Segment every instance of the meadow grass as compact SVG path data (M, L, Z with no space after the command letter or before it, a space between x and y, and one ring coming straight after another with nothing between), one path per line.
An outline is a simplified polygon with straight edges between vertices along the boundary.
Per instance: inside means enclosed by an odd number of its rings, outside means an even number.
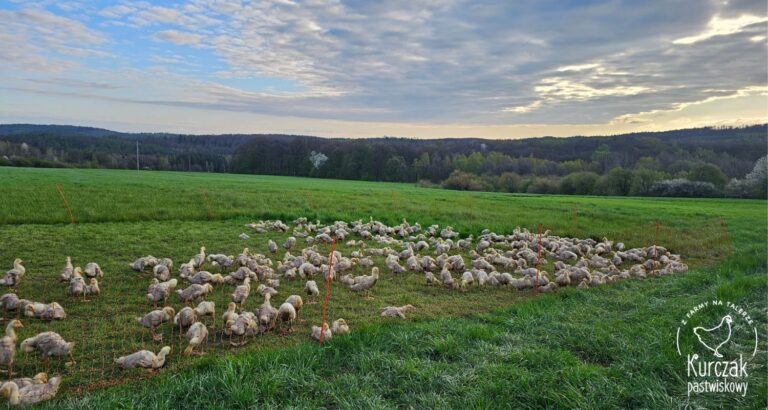
M20 296L46 302L58 299L71 317L57 324L26 320L20 339L51 328L77 343L75 367L53 362L52 373L62 373L65 381L62 397L47 407L227 408L268 407L394 408L399 407L473 408L503 407L512 408L676 408L686 403L684 360L674 351L674 333L679 320L691 306L716 296L745 306L760 325L760 361L755 361L747 397L709 395L691 399L692 406L757 408L766 406L766 249L766 201L539 196L456 192L393 184L261 176L90 170L0 169L4 195L0 196L0 262L22 256L29 270L19 290ZM146 383L146 372L116 370L111 359L140 348L160 349L133 319L152 308L143 298L150 275L133 273L126 264L141 255L151 254L185 262L203 244L212 252L238 254L244 246L265 254L267 238L282 240L286 235L254 234L242 225L257 218L281 218L288 221L301 215L327 222L372 217L393 224L404 218L425 225L437 223L477 235L483 227L506 233L519 226L535 229L539 223L556 234L623 240L630 246L649 246L655 239L655 220L661 220L659 243L681 254L694 268L686 274L626 282L587 291L572 289L538 297L500 289L473 289L465 293L425 287L420 274L384 279L373 290L374 301L366 301L336 283L331 288L330 316L347 318L354 332L348 337L335 339L322 348L308 341L308 327L319 321L321 304L307 305L295 334L262 336L237 350L215 335L206 357L187 359L177 355L183 346L167 325L163 335L175 351L161 375ZM79 264L98 261L105 271L102 296L87 302L66 298L64 286L54 281L68 254ZM418 306L410 321L399 323L378 317L378 307L407 303ZM54 186L61 185L79 223L71 226ZM20 356L17 369L27 374L42 369L37 357ZM232 289L222 287L213 292L219 315ZM281 286L279 300L300 290L304 283L288 282ZM252 296L245 308L254 309L260 302ZM253 236L245 242L236 237L241 231ZM178 310L182 305L172 296L171 303Z

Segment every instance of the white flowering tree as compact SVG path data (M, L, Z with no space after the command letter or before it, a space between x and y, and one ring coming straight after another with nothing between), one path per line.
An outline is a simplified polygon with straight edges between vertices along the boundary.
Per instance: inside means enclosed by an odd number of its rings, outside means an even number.
M314 169L316 170L321 168L329 158L326 155L321 152L311 151L309 158L309 159L312 164Z

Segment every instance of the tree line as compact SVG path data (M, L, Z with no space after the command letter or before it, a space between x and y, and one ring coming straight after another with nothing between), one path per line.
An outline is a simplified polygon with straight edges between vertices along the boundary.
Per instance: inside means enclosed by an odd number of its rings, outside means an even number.
M140 148L140 166L145 169L160 170L248 173L378 181L409 182L427 186L466 190L585 195L616 195L765 197L764 169L768 125L742 127L714 127L600 137L536 138L517 140L452 139L422 140L401 138L335 139L287 135L213 135L131 134L84 127L26 125L0 125L0 165L31 166L63 166L117 168L136 168L136 141Z

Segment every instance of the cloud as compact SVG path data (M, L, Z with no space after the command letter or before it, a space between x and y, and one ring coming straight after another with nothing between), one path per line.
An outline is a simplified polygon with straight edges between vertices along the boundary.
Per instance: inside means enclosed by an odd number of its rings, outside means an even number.
M128 6L124 4L119 4L121 5L117 5L105 8L98 12L99 16L110 18L119 18L128 14L133 13L138 9Z
M536 109L540 107L542 103L541 100L536 100L529 104L520 106L511 107L507 107L501 110L504 112L509 112L521 114L522 113L527 113Z
M617 85L613 85L594 87L587 84L560 77L552 77L541 80L534 89L537 94L548 99L582 101L610 96L631 96L652 91L651 88L643 86Z
M167 41L173 43L177 45L194 45L199 44L202 39L202 36L193 33L177 31L178 30L165 30L156 33L153 37L158 40Z
M677 39L672 43L688 45L709 39L713 37L733 34L741 31L748 26L755 24L764 23L768 21L768 17L764 17L755 15L744 14L734 18L724 18L718 15L713 16L707 25L706 29L698 34Z
M98 47L107 42L106 37L101 33L88 27L76 20L58 15L43 9L32 7L23 8L16 10L0 10L0 21L4 22L0 27L0 43L4 45L0 50L0 68L12 66L16 69L51 72L60 72L77 66L80 58L91 56L103 56L107 55Z
M520 124L607 124L623 116L654 111L673 112L679 104L730 95L765 82L765 23L763 2L751 0L733 0L729 2L596 1L553 5L549 2L493 2L413 0L384 2L334 1L265 1L181 0L177 2L119 2L102 9L62 11L52 5L12 10L0 5L0 18L10 24L0 28L0 42L14 46L0 48L0 69L57 70L46 85L36 84L36 98L44 99L45 92L73 93L60 79L119 85L109 92L92 88L76 97L110 103L203 110L212 116L254 114L387 124L469 124L498 127ZM0 86L11 86L12 79L0 79Z
M556 68L555 71L560 72L570 72L568 71L576 72L593 69L598 68L600 64L592 63L588 63L586 64L570 65Z
M768 93L768 86L750 86L730 94L713 96L697 101L678 103L669 109L655 110L621 115L612 120L611 124L646 124L675 122L677 128L689 127L698 123L706 123L714 125L745 124L765 123L767 113L765 104ZM747 118L733 118L732 111L725 108L734 105L750 105L750 110L739 110L742 115L746 112ZM703 122L701 117L707 117ZM712 90L720 93L720 90Z

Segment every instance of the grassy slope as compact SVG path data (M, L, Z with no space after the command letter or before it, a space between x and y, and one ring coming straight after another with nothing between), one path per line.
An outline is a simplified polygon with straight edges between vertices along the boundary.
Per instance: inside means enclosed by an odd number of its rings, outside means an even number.
M0 178L14 189L0 198L0 221L17 225L0 227L0 260L9 260L16 254L36 254L36 269L52 277L68 252L81 261L102 260L114 295L144 289L147 278L134 282L121 264L144 252L173 257L177 262L194 253L199 243L214 244L213 248L236 253L243 244L235 238L247 217L319 216L324 220L373 216L394 223L404 216L413 222L451 224L468 233L487 227L505 232L517 225L533 227L539 221L561 233L611 237L642 246L653 236L653 219L663 220L661 244L673 243L699 267L688 274L583 291L570 290L511 305L520 296L492 289L459 294L421 287L419 278L386 282L377 289L375 306L416 301L420 309L412 323L390 324L371 314L373 306L334 287L333 313L352 320L354 332L350 338L335 340L324 349L304 342L305 334L288 337L266 336L232 358L200 360L194 369L160 376L155 384L131 384L80 397L66 397L52 406L102 406L171 407L194 404L200 407L245 407L253 404L346 407L446 406L571 407L673 407L685 399L684 365L673 350L676 323L690 306L717 295L747 306L760 324L766 324L766 203L761 201L677 200L471 194L417 188L405 185L268 177L111 171L0 169ZM118 304L106 297L69 308L74 320L62 323L62 335L84 327L93 338L112 332L121 337L121 321L78 321L90 311L119 313L121 309L147 309L140 300L125 298ZM701 240L721 232L716 218L721 216L727 221L736 254L727 261L709 269L702 248L723 246ZM766 368L754 367L749 396L737 403L748 408L766 404ZM60 182L80 221L114 222L51 226L67 219L52 185ZM92 376L73 369L69 385L123 376L108 369ZM50 280L25 282L20 291L32 294L58 292ZM237 219L209 222L199 189L207 190L215 218ZM144 345L137 339L113 343L108 362L114 350ZM716 396L696 403L709 407L734 404ZM253 237L248 246L263 252L264 236ZM319 305L309 307L306 318L319 316ZM766 335L761 334L761 355L764 359ZM45 325L33 323L27 334ZM78 359L84 368L89 359ZM171 361L171 369L183 366Z

